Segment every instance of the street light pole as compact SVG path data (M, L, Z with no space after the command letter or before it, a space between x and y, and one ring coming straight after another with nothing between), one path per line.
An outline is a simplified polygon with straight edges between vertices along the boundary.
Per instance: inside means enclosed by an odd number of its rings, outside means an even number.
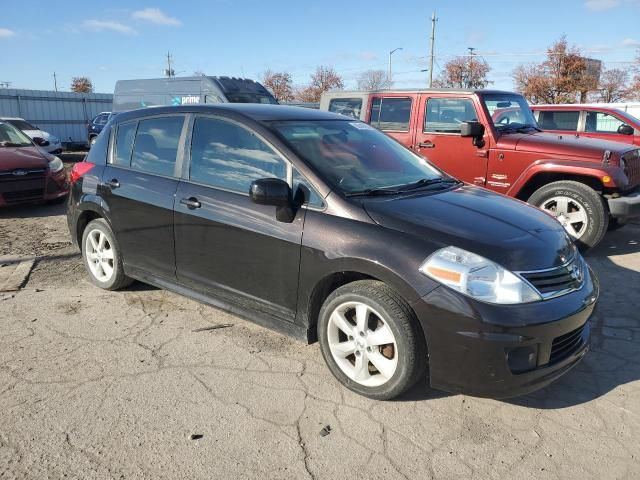
M394 49L389 52L388 61L388 82L390 85L392 81L392 77L391 58L392 54L397 51L404 49L401 47L399 47Z

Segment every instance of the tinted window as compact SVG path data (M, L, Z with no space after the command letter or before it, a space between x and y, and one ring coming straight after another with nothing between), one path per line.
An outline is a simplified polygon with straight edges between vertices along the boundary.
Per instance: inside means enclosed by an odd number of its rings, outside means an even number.
M408 131L411 111L411 99L407 98L376 98L372 100L371 115L371 125L381 130L392 131Z
M137 122L131 122L118 125L115 146L115 151L112 163L117 165L130 166L133 147L137 125Z
M331 99L329 105L329 111L344 115L354 117L352 118L360 119L360 115L362 106L362 100L358 98L340 98L336 99Z
M539 112L538 123L543 130L564 130L577 131L579 117L580 111L557 111L543 110Z
M295 167L293 170L293 191L295 196L299 188L304 194L304 203L314 207L323 207L323 201L320 195L311 184Z
M427 101L424 128L424 132L461 133L460 123L468 121L477 121L478 119L473 103L470 99L456 99L432 98Z
M234 123L224 120L209 118L196 118L193 131L191 153L190 179L197 182L238 192L248 193L250 185L253 180L264 178L279 178L286 181L287 173L286 164L275 151L254 134L248 130Z
M180 136L185 118L181 116L171 116L173 117L156 118L140 121L138 127L135 140L131 165L134 168L147 172L169 176L173 176Z
M37 130L37 127L34 126L23 120L9 120L8 122L20 130Z
M600 112L587 112L585 126L585 132L610 133L617 133L619 127L625 123L611 114Z

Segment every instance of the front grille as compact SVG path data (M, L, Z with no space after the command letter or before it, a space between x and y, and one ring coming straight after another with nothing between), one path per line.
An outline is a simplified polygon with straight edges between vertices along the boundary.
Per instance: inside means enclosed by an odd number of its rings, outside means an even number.
M585 329L586 323L574 330L558 337L553 340L549 363L550 364L559 362L568 357L583 347L585 343L585 340L583 334Z
M629 187L631 188L637 186L640 182L640 150L634 150L627 153L621 158L624 160L625 166L624 170L627 177L629 181Z
M17 191L13 192L6 192L2 194L6 203L9 204L35 200L39 200L43 198L43 189L38 189Z
M520 272L520 275L526 280L539 292L543 299L555 297L581 288L584 278L585 263L580 256L576 255L572 260L559 267L546 270L527 272Z
M45 187L46 170L42 169L33 169L29 170L23 169L19 169L20 175L14 175L15 170L11 171L0 171L0 194L4 199L7 204L17 203L25 201L42 199Z

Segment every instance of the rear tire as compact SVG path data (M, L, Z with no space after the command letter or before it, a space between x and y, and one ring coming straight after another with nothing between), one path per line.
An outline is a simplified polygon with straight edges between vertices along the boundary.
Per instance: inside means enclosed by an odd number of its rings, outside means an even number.
M585 184L574 181L557 181L544 186L534 192L528 199L528 203L536 206L557 218L563 225L568 233L580 248L584 250L595 247L603 238L607 230L609 220L609 216L605 202L600 194Z
M93 284L105 290L117 290L130 284L134 281L125 275L119 246L112 230L106 220L99 218L88 223L83 232L81 245L83 261Z
M322 306L318 322L318 336L322 354L329 369L339 382L356 393L376 400L387 400L397 397L413 386L424 374L427 364L427 352L425 338L414 313L408 305L393 289L379 281L363 280L344 285L331 293Z

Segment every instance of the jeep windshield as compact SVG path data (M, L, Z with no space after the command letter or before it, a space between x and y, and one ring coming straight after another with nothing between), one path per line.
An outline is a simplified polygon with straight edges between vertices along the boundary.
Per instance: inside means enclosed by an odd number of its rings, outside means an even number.
M413 153L386 135L372 127L359 121L327 120L301 121L280 121L268 122L271 129L300 157L323 176L334 187L349 196L362 195L381 195L447 188L456 185L459 181L445 175L423 158Z
M489 113L491 121L498 132L506 134L511 133L526 133L540 130L526 100L521 95L505 94L486 94L481 96L482 100L486 107Z
M0 147L22 147L33 146L33 144L29 137L28 137L18 129L7 123L0 123Z

